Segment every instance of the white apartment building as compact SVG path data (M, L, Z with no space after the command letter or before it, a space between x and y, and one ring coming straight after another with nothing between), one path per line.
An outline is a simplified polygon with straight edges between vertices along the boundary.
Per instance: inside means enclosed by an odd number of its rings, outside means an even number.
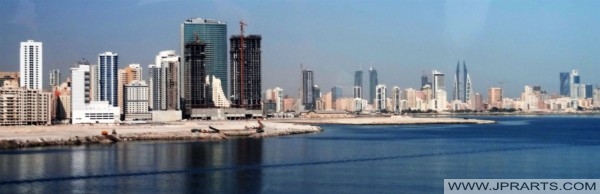
M43 57L43 53L42 42L36 42L33 40L29 40L26 42L21 42L20 49L20 86L29 89L33 89L42 90L42 79Z

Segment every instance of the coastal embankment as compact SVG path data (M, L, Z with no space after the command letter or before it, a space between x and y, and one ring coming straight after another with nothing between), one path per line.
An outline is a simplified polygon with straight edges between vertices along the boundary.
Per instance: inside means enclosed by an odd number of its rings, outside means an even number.
M100 124L92 125L64 125L42 126L8 126L0 127L0 149L20 148L42 146L75 145L119 142L136 141L217 141L238 137L258 138L309 133L314 133L322 131L321 127L313 125L326 124L357 125L392 125L415 124L488 124L495 123L495 121L474 119L452 118L417 118L406 116L393 116L389 117L366 117L319 119L297 119L267 120L261 121L264 125L263 132L259 134L256 129L260 126L256 120L236 121L188 121L165 123L131 124L109 125ZM209 126L219 130L219 132L212 131ZM103 136L102 132L108 133ZM112 134L113 130L117 133Z
M321 127L302 124L284 123L277 122L263 121L264 127L262 133L257 133L255 128L259 126L258 122L251 120L246 121L193 121L168 123L105 125L65 125L43 126L10 126L0 127L0 149L20 148L42 146L75 145L119 142L136 141L195 141L199 140L210 141L217 141L237 137L243 137L258 138L296 134L309 133L313 133L322 131ZM209 125L219 130L218 134L209 129ZM192 129L208 132L192 132ZM107 135L102 135L103 131L107 132ZM113 129L117 134L112 134Z

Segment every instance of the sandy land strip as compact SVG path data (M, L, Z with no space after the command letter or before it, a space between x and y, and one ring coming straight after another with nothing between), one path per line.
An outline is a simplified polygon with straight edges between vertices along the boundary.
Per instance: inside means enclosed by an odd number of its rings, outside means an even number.
M280 122L296 123L307 124L334 124L357 125L387 125L410 124L490 124L495 123L495 121L489 120L472 119L454 118L417 118L406 116L394 116L390 117L365 117L349 118L327 119L300 119L284 120L280 120Z
M109 143L119 141L139 141L162 140L222 140L234 137L251 137L256 138L318 132L322 131L321 127L301 124L273 122L269 121L263 121L264 126L264 133L258 133L253 129L248 130L244 127L258 127L258 122L251 120L249 121L196 121L178 122L162 124L143 124L121 125L65 125L43 126L20 126L0 127L0 149L5 148L12 148L42 146L65 145L76 145L98 143ZM209 130L208 125L220 130L220 133L192 133L191 129ZM102 130L111 133L113 129L117 131L117 135L101 135Z

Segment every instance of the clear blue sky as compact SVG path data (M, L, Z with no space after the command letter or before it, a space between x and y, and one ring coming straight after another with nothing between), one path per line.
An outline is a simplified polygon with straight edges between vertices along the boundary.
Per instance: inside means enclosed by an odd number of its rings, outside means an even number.
M85 58L97 64L97 54L106 51L119 52L121 67L131 63L141 63L145 68L154 61L155 55L162 50L179 50L180 26L183 20L192 17L218 19L228 22L228 35L239 34L238 20L243 19L247 22L246 32L263 35L263 88L283 87L286 94L296 96L300 82L300 63L315 71L316 82L325 92L335 85L341 86L345 96L350 96L354 70L367 70L371 65L378 70L380 83L392 86L419 88L422 72L435 69L446 73L446 86L449 98L457 59L466 61L476 92L486 95L488 87L504 82L505 96L517 98L525 85L539 85L550 93L558 93L558 72L579 69L583 83L600 84L600 1L570 0L512 0L490 1L483 0L451 1L396 0L386 1L347 0L281 1L215 1L183 0L179 1L145 0L136 1L25 0L21 1L0 1L0 71L19 71L19 42L31 39L44 42L44 86L48 83L48 73L51 69L60 68L64 78L71 73L67 70L79 59Z

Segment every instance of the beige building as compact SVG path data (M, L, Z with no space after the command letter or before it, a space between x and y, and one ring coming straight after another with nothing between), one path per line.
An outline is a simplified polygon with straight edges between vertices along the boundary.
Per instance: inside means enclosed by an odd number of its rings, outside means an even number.
M0 72L0 88L3 85L5 80L14 80L18 81L15 83L19 84L20 79L20 75L19 72ZM16 86L20 87L19 85Z
M51 96L51 92L42 92L37 89L30 89L20 88L17 80L12 80L8 81L5 81L0 89L0 125L4 126L25 125L51 125L51 114L52 110Z
M499 108L503 108L502 103L503 98L502 97L502 89L498 87L492 87L488 89L488 108L492 108L494 107Z
M118 88L117 95L118 106L120 109L120 113L124 115L124 86L129 84L133 82L134 80L141 81L142 79L142 69L140 65L141 64L130 64L130 65L122 69L118 69Z

